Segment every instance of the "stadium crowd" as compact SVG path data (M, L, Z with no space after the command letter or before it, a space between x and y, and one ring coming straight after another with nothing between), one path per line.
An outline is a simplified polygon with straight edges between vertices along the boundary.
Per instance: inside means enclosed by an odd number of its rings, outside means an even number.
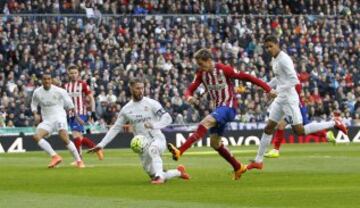
M182 97L185 89L193 79L196 68L192 55L198 49L204 47L210 48L217 61L233 65L236 69L250 73L268 82L273 75L269 65L270 57L265 53L261 42L266 34L271 33L278 35L283 50L291 55L303 86L302 96L309 108L310 119L328 119L335 113L341 114L348 124L360 125L360 15L357 9L357 1L345 1L344 5L333 4L325 1L299 1L299 5L304 2L305 7L293 7L286 1L266 1L265 6L254 1L217 1L210 7L204 3L200 3L198 11L194 9L198 1L181 1L166 7L175 7L167 13L199 13L196 11L223 13L221 6L246 2L246 9L242 10L238 7L228 6L229 13L254 13L252 9L270 14L319 13L319 8L325 15L289 16L144 16L131 17L127 16L90 18L84 16L62 17L3 16L0 25L0 125L10 127L32 126L33 122L30 106L32 91L41 84L40 78L45 69L52 73L60 86L67 81L66 68L71 64L76 64L82 69L81 73L82 79L87 81L95 93L96 103L96 112L99 124L110 124L116 120L116 114L130 97L127 81L136 75L146 79L146 95L160 101L173 117L176 123L194 123L210 112L207 96L201 89L197 92L200 102L194 106L188 105ZM239 104L237 120L243 122L263 122L266 118L268 103L263 92L258 88L239 81L236 89L239 93L237 96ZM85 4L100 5L102 14L106 4L110 4L111 12L115 3L115 12L133 13L135 8L146 3L153 5L147 13L163 13L161 6L169 5L167 1L110 1L86 1ZM42 12L34 8L35 3L53 8L55 3L63 5L65 1L44 1L8 0L6 7L10 13L23 12L22 8L30 2L29 12ZM340 6L351 8L345 14L336 16L325 16L340 11ZM272 4L282 5L282 11L270 9ZM70 1L71 8L75 7L83 1ZM182 9L190 5L192 10ZM14 10L12 4L18 5Z
M87 12L107 14L198 14L280 14L284 15L301 14L314 15L312 14L335 15L341 13L345 13L349 14L359 12L359 8L358 1L354 0L343 0L339 1L327 0L321 0L317 1L313 0L265 0L261 1L253 0L205 0L201 1L191 0L187 0L183 1L179 0L4 0L0 5L0 9L5 13L82 13Z

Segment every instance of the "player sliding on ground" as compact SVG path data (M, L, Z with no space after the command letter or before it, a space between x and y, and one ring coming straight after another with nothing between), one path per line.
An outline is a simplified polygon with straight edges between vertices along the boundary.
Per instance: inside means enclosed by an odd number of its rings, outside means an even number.
M201 49L195 53L194 57L199 67L194 80L185 93L186 100L190 103L196 102L193 96L194 91L200 86L198 85L203 84L216 108L211 114L206 116L199 124L196 131L191 135L181 147L177 148L172 144L168 143L168 149L172 154L174 160L178 160L182 154L196 142L204 137L210 128L211 147L217 151L226 161L230 163L234 170L234 178L235 180L239 179L246 170L246 166L240 163L221 142L221 137L223 134L227 123L232 121L236 114L237 101L236 101L233 82L234 79L244 80L249 81L263 88L272 98L277 96L266 83L252 76L242 72L238 73L230 66L214 62L210 51L206 49Z
M282 143L285 139L285 129L288 124L283 118L277 125L277 129L273 137L273 147L275 147L264 155L264 156L268 158L276 158L280 157L280 148ZM303 85L299 84L295 86L297 92L299 96L300 106L299 106L301 113L303 121L303 125L310 123L310 121L308 117L308 112L307 107L304 100L301 96L302 86ZM326 138L329 143L335 144L336 140L333 131L320 130L320 131L310 134L308 135L312 135L317 137ZM272 86L270 87L274 88L277 86Z
M69 136L67 130L68 129L66 112L64 108L70 111L74 111L74 105L71 98L65 90L54 85L52 85L52 78L50 74L44 73L42 76L42 86L36 89L33 94L31 106L32 112L34 113L35 123L38 124L35 135L33 137L40 147L52 157L52 159L48 166L49 168L53 168L62 162L62 158L56 153L48 142L44 138L54 132L58 132L60 138L65 142L66 146L70 151L74 158L76 162L76 166L80 168L85 167L73 142L69 140ZM38 109L39 105L41 109L42 122L40 124L41 118L38 113Z
M123 130L123 126L128 123L132 126L134 135L142 135L148 139L147 144L148 144L144 151L139 155L144 169L147 172L151 179L151 184L161 184L170 179L175 177L179 177L183 179L190 179L189 175L185 172L185 168L183 165L179 165L176 169L164 171L163 168L163 163L161 155L166 149L166 140L164 134L159 130L172 123L172 118L163 108L159 102L144 96L144 84L142 80L138 79L134 79L130 81L130 89L132 96L132 100L125 105L121 110L115 124L110 129L100 143L87 152L96 152L103 148L114 139L119 132Z
M263 169L263 159L267 146L270 144L274 131L280 120L284 118L292 127L293 131L298 135L306 135L326 129L335 127L340 130L345 134L348 132L347 127L342 122L340 118L336 118L332 121L317 123L311 123L304 126L299 106L299 97L296 91L295 87L299 82L292 60L286 53L280 50L279 44L277 38L271 35L265 38L265 50L273 57L272 64L272 70L274 71L275 77L271 82L275 84L278 95L271 105L269 119L262 135L257 155L255 159L247 166L248 170L255 168L258 169Z

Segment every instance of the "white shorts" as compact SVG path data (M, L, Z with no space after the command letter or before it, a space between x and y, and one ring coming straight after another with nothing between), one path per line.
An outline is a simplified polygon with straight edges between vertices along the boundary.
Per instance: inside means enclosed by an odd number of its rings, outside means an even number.
M271 104L270 108L270 112L269 119L278 123L283 117L287 123L293 126L294 125L302 124L303 122L302 114L301 113L298 102L292 102L294 103L288 102L280 102L276 100Z
M143 167L150 177L152 177L154 176L156 172L153 166L153 158L156 157L158 158L159 156L161 160L161 156L162 154L166 149L166 140L164 139L155 139L155 140L151 142L144 152L140 155L140 159Z
M64 119L60 119L52 121L48 120L46 120L42 121L38 126L37 125L36 132L40 129L42 129L50 133L48 134L50 135L55 132L57 132L61 130L68 130L68 126L66 118Z

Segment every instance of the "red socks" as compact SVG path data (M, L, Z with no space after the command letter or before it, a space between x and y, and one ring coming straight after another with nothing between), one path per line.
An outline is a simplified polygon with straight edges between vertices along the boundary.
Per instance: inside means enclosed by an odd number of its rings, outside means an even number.
M190 148L193 144L194 143L199 140L205 136L208 130L207 128L200 124L197 129L192 135L188 137L185 143L181 145L181 147L179 149L182 155L188 148Z
M241 165L240 164L230 152L222 143L221 146L217 149L215 149L219 154L220 155L228 162L231 164L235 172L236 171L240 168Z
M276 130L274 137L274 142L273 140L274 145L274 149L279 150L282 142L285 138L284 134L284 130Z
M89 138L85 137L84 137L81 139L80 137L76 137L74 140L74 142L75 146L79 153L80 153L81 147L83 145L89 148L92 148L96 146L94 142L92 142Z
M76 137L73 141L76 148L78 152L79 154L80 152L81 144L82 142L80 138L78 137Z
M317 137L322 137L326 138L326 132L327 134L326 130L322 130L311 134L312 135L319 136Z
M96 146L94 142L92 142L89 138L85 137L83 137L82 141L82 145L84 145L89 148L92 148Z

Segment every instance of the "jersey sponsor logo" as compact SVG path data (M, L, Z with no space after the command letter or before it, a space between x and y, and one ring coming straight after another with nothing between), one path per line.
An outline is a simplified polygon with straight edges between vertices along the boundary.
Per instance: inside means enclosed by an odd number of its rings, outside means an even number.
M79 91L77 92L69 92L67 93L71 96L69 97L78 97L82 95L83 94Z
M142 117L142 115L136 115L137 118L132 120L131 119L131 123L135 124L138 123L144 123L151 120L151 117Z
M225 84L227 83L221 83L223 84L208 85L208 89L211 90L220 90L225 89L227 85Z

